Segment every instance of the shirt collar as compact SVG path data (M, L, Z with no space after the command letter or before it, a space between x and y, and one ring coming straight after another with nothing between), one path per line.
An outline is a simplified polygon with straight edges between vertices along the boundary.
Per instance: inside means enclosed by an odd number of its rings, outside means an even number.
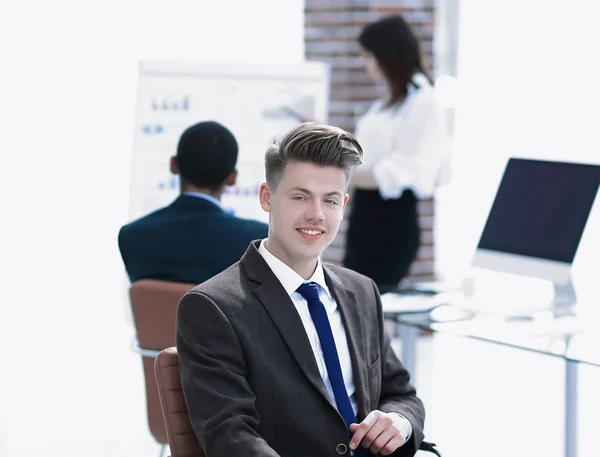
M264 259L284 288L290 297L304 282L314 282L320 286L326 292L330 299L333 298L325 281L323 266L319 257L315 271L309 280L305 281L298 273L282 261L269 252L266 246L266 239L262 239L258 251Z
M221 208L221 202L216 198L210 195L205 194L197 192L184 192L183 195L185 195L200 198L208 201L216 205Z

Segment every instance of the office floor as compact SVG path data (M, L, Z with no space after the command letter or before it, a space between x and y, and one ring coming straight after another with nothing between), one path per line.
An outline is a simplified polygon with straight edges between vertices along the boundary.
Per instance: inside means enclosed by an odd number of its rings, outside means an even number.
M4 414L0 413L0 431L1 455L13 457L101 457L112 456L135 457L158 457L159 447L150 436L146 426L142 371L139 359L129 348L133 332L125 319L114 324L119 313L105 313L105 317L112 316L112 324L101 318L92 332L85 335L86 344L65 346L69 350L27 365L27 372L14 382L18 394L4 391ZM453 337L436 335L422 338L418 348L417 386L428 410L426 433L429 439L437 442L445 457L481 457L530 456L561 457L563 446L563 366L560 361L520 351ZM582 367L580 373L580 457L596 457L600 453L596 439L596 425L600 420L600 400L596 392L600 382L600 368ZM112 336L106 344L106 332ZM65 335L65 342L74 340Z

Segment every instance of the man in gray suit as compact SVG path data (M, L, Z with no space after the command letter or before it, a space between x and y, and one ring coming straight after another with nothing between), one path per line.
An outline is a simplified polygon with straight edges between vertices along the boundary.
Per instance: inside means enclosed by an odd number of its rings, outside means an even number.
M390 346L390 340L383 328L382 306L376 285L368 278L345 268L321 263L320 255L336 236L349 197L346 192L352 170L361 163L362 150L355 138L339 128L306 122L291 130L281 141L268 149L265 160L267 182L260 187L260 204L270 215L268 239L253 242L239 262L186 294L180 302L177 323L181 381L193 429L208 457L313 457L339 455L392 455L400 457L413 456L423 440L424 408L409 380L409 375Z

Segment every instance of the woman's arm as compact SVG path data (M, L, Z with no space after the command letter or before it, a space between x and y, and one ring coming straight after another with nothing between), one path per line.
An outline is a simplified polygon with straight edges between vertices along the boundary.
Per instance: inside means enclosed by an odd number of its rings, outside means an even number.
M416 92L411 99L407 100L408 105L398 113L396 120L393 124L393 150L375 164L371 170L365 170L364 173L370 173L373 181L377 184L383 198L400 198L405 188L410 188L418 195L422 197L430 196L434 191L442 159L445 155L449 147L445 126L444 113L442 108L437 102L433 89ZM363 177L364 182L369 181Z

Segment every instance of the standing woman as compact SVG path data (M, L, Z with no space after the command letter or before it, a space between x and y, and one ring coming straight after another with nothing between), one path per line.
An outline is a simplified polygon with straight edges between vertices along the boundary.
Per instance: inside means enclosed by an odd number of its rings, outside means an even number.
M344 265L373 279L382 292L393 290L406 275L417 254L420 242L420 227L418 217L418 199L432 197L437 182L442 160L448 150L443 111L436 99L431 79L423 68L418 40L401 16L389 16L368 25L363 29L359 37L366 72L376 83L385 83L386 93L384 97L374 102L368 111L357 121L355 134L363 148L364 156L363 164L354 173L351 184L354 190L346 246Z

